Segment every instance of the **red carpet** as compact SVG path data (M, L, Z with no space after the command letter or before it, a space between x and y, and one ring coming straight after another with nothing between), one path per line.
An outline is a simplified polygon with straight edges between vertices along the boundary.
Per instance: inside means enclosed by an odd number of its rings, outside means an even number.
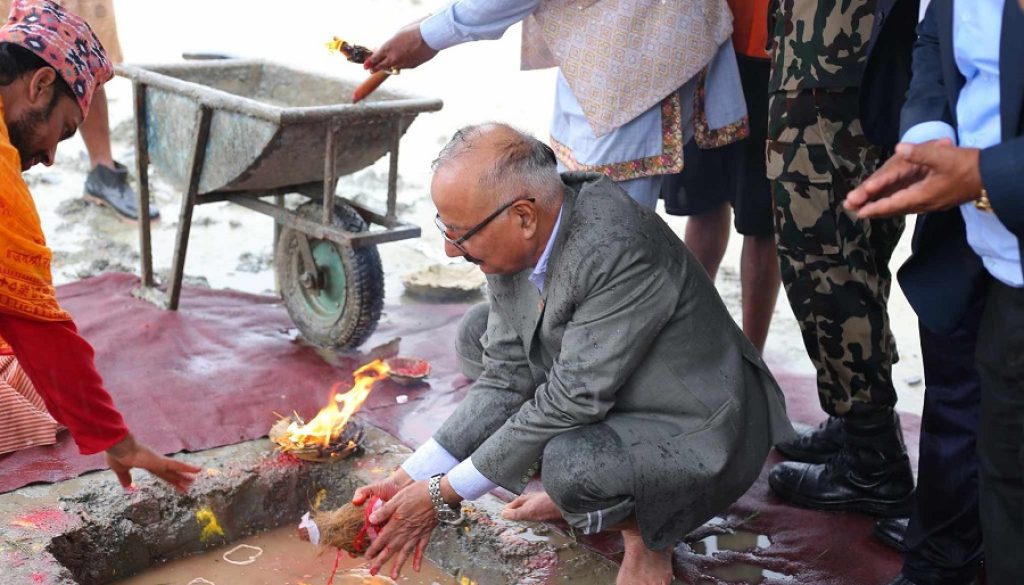
M262 437L277 418L274 414L295 411L308 418L324 406L332 383L349 377L355 366L371 359L367 354L329 356L338 366L332 366L312 348L294 339L293 324L274 298L227 291L185 288L180 312L163 311L130 295L138 280L128 274L108 274L58 288L61 302L73 314L83 336L95 347L98 368L133 434L159 452L195 451ZM438 393L426 385L406 389L384 381L366 404L367 414L391 418L396 394L409 394L406 420L385 427L410 444L424 440L450 409L455 373L447 356L451 337L465 306L431 306L429 311L413 306L388 307L378 331L362 350L389 342L379 353L413 355L429 359L434 367L430 380L446 391ZM103 455L81 456L66 431L56 445L19 451L0 458L0 494L34 482L54 482L106 467ZM427 404L431 414L418 414Z
M330 386L370 359L398 354L427 358L433 366L429 384L407 389L386 380L373 391L360 416L414 446L427 439L462 397L468 381L454 371L453 343L456 326L467 305L407 305L386 307L378 330L358 353L322 356L295 338L291 321L274 298L226 291L186 288L180 312L164 312L129 295L137 281L132 275L110 274L60 287L59 296L97 352L98 367L135 435L161 452L195 451L264 436L279 412L297 411L308 418L324 404ZM743 528L768 537L759 548L753 543L739 551L720 550L716 555L697 554L682 544L676 554L677 575L688 584L751 582L769 585L883 585L899 571L899 555L871 537L872 520L856 514L829 514L788 507L768 492L766 467L760 479L738 503L721 515L729 522L746 521ZM57 446L25 450L0 458L0 493L34 482L53 482L105 467L103 456L81 457L65 432ZM787 396L790 415L795 420L812 423L823 419L812 378L789 375L785 364L771 364ZM915 459L920 418L903 414L907 442ZM587 542L614 559L622 541L608 538ZM394 398L406 394L409 402L399 405Z

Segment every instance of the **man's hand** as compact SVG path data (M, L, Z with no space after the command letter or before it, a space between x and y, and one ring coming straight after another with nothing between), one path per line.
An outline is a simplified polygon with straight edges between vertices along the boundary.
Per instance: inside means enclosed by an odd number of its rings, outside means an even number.
M423 480L408 485L370 516L370 523L383 526L364 556L370 563L370 573L375 576L387 561L394 558L390 575L392 579L397 580L405 562L411 554L413 558L413 569L418 572L421 566L422 556L431 535L438 522L435 511L428 492L427 481Z
M915 145L902 143L897 146L896 153L883 167L848 194L844 205L847 210L855 211L860 218L886 217L914 213L924 213L951 208L974 199L981 193L982 185L979 168L979 149L959 148L946 138Z
M433 58L438 52L425 43L420 33L419 20L404 27L370 56L364 63L364 67L374 72L407 69L414 68Z
M136 442L133 436L129 434L126 438L116 444L106 451L107 461L110 468L117 476L122 486L128 489L132 484L131 468L138 468L145 469L170 484L179 491L185 492L193 482L200 468L157 454L147 447Z
M371 497L376 496L386 502L393 498L400 491L413 482L411 478L400 466L388 477L368 485L356 489L352 498L352 505L361 506Z

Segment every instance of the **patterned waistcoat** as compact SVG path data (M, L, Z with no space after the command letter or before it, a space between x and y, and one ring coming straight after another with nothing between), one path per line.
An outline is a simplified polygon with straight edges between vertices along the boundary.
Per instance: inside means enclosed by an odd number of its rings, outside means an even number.
M600 136L624 124L654 106L702 70L732 33L732 15L725 0L542 0L537 8L523 23L522 70L559 66L596 135Z

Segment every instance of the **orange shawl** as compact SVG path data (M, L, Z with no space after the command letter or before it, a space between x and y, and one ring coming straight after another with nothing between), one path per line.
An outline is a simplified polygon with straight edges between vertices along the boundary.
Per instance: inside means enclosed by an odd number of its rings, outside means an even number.
M39 216L21 172L20 155L10 141L7 125L4 120L4 105L0 98L0 313L41 321L71 321L71 315L60 307L52 284L51 267L52 254L46 245ZM0 338L0 354L9 353L10 349Z

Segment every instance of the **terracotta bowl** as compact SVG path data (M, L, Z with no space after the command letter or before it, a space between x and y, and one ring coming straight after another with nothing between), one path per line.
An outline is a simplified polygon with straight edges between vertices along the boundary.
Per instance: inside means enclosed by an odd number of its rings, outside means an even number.
M404 386L413 386L421 383L429 375L431 368L430 363L425 360L418 358L405 358L398 357L384 360L390 370L389 377L397 383Z

